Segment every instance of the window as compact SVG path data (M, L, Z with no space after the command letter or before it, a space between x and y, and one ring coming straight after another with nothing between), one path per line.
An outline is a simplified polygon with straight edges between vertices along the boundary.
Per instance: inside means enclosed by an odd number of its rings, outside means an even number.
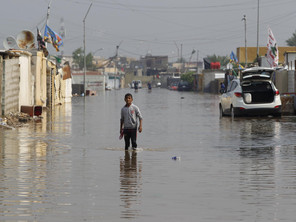
M238 85L238 83L234 81L232 82L231 82L230 86L227 91L229 92L234 90Z

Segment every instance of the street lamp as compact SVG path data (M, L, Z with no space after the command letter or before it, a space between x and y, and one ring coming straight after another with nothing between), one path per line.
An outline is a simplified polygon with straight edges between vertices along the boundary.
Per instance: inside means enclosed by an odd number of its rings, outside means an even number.
M190 68L191 64L190 65L191 61L193 55L196 51L197 50L193 49L190 56L189 61L189 63L188 65ZM188 71L188 66L186 69L186 73Z
M91 3L85 16L83 20L84 30L84 96L86 96L86 51L85 53L86 49L85 51L86 46L85 41L85 21L88 14L92 5L92 3Z
M103 50L104 50L104 48L100 48L98 49L92 53L93 55L97 52Z

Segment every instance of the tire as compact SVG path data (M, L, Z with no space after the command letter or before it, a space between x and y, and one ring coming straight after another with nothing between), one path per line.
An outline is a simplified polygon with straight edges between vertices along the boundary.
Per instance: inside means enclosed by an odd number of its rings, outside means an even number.
M281 118L280 117L283 115L281 113L276 113L272 115L275 117Z
M222 108L222 106L220 103L219 108L219 114L220 118L224 117L225 115Z
M235 114L233 106L231 105L230 111L230 115L232 119L235 117Z

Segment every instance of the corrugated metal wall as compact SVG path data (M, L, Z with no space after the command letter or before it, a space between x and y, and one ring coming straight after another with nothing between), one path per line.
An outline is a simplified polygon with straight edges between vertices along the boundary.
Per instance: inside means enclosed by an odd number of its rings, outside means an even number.
M41 77L41 88L40 99L42 103L43 106L46 106L48 98L47 97L47 75L46 70L47 66L46 64L47 62L47 58L43 56L43 52L42 54L42 60Z
M56 101L55 97L57 93L56 94L56 90L59 88L55 86L56 74L56 68L55 64L49 61L47 61L47 74L46 72L47 78L47 106L52 107L57 104Z
M18 58L14 58L12 59L4 60L3 81L3 87L5 90L2 94L2 115L6 115L10 112L19 112L19 92L20 86L19 88L20 78L20 71L19 60Z
M54 85L54 78L53 80L52 75L53 69L49 67L48 66L47 73L47 105L48 107L52 107L53 105L53 101L54 95L53 97Z

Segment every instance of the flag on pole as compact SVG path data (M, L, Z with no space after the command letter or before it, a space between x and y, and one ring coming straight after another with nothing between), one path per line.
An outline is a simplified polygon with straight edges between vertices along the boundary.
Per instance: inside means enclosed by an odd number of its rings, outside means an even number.
M62 38L55 32L46 25L45 27L44 36L44 41L45 41L52 44L55 47L56 51L59 51L59 47L63 44Z
M46 48L45 42L44 41L41 35L41 33L39 29L38 28L37 26L37 38L38 46L38 50L42 50Z
M279 56L278 53L278 49L277 44L271 29L269 28L268 27L268 32L267 49L267 61L270 65L272 67L277 67L278 65Z
M238 68L241 70L245 68L240 64L238 64Z
M230 55L230 62L233 62L238 63L238 60L236 56L233 51L232 51Z

